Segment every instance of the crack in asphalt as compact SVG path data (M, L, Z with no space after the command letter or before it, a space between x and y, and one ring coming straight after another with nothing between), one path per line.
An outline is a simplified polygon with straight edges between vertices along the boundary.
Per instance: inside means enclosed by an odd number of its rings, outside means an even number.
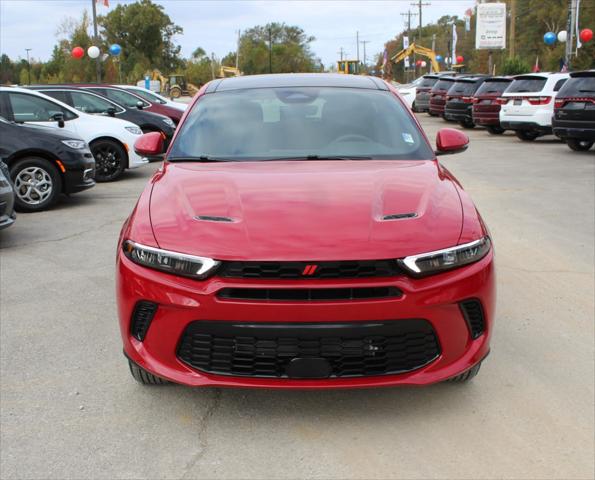
M201 420L200 425L198 430L200 449L186 465L183 473L181 477L182 479L189 478L188 475L192 469L206 453L208 448L208 440L207 433L210 421L219 407L221 402L222 393L221 389L215 389L214 396L209 407L207 409Z
M48 243L54 243L72 239L77 238L89 233L93 233L99 231L105 227L115 224L124 222L124 220L117 219L119 220L114 220L101 224L95 228L78 232L73 233L66 236L54 239L47 239L34 241L27 243L20 244L16 244L5 246L0 247L0 250L12 250L30 246Z

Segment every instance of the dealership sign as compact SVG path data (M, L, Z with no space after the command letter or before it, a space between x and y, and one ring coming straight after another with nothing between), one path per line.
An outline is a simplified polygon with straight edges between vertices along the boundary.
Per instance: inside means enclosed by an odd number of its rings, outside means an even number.
M476 49L502 49L506 48L506 5L503 3L479 3L477 7L476 32Z

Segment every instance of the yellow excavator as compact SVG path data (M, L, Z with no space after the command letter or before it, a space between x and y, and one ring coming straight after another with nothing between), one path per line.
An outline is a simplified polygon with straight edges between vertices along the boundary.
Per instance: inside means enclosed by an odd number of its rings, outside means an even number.
M429 59L431 63L433 72L440 72L440 68L439 64L436 59L436 55L434 51L428 48L416 45L415 43L411 43L408 47L400 51L390 58L393 63L397 63L404 60L407 57L414 54L419 55L425 57Z
M175 74L169 75L167 79L157 68L146 74L151 76L151 80L158 80L160 83L160 94L167 95L173 98L178 98L183 95L188 95L192 96L198 92L199 87L191 83L186 81L185 76L180 74Z
M243 74L242 73L238 68L229 66L221 65L220 68L218 78L224 78L231 77L240 76Z

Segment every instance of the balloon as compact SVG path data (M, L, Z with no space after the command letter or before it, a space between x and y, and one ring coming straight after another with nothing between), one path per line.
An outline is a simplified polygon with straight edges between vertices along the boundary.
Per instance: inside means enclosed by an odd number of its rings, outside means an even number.
M464 61L464 57L460 55L456 58L458 64L463 63Z
M71 54L73 58L78 59L82 58L84 56L84 52L83 48L77 46L72 49Z
M427 62L426 61L422 61L421 63L421 67L424 68L427 66Z
M90 58L94 59L99 57L100 53L100 52L99 48L95 46L92 46L87 49L87 53Z
M442 62L444 60L442 56L440 55L436 55L436 61L438 62Z
M417 60L416 65L418 66L422 66L422 62L421 60Z
M116 56L120 55L121 51L122 50L120 45L116 44L112 44L109 48L109 53L114 56Z
M564 30L563 30L559 32L557 36L558 41L562 43L566 42L567 38L567 32Z
M593 37L593 32L591 29L585 28L580 33L580 40L585 43L590 41Z
M556 34L552 32L547 32L544 36L543 38L545 43L548 45L553 45L556 41Z

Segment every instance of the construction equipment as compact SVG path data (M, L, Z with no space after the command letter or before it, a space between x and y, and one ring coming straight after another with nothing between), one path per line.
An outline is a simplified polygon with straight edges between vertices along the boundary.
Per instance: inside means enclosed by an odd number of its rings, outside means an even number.
M429 59L431 63L433 72L440 72L440 68L439 64L436 59L436 55L434 51L428 48L416 45L415 43L411 43L408 47L400 51L391 58L392 63L397 63L404 60L407 57L413 54L419 55L425 57Z
M240 76L243 74L242 73L238 68L229 66L221 65L220 67L219 74L217 78L224 78L231 77Z
M184 95L194 96L198 92L199 88L193 84L186 81L185 76L181 74L174 74L170 75L166 78L159 70L155 69L150 73L151 80L158 80L160 83L160 93L171 97L172 98L178 98Z
M360 72L358 67L360 62L357 60L341 60L337 62L337 72L343 74L357 74Z

